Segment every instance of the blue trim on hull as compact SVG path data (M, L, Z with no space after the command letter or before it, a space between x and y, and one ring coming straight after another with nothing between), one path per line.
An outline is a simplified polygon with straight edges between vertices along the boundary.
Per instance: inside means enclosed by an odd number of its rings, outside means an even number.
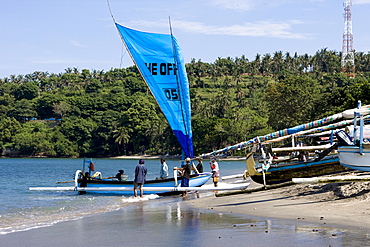
M339 157L328 157L330 158L325 158L319 161L299 162L294 162L285 164L284 166L278 167L274 167L274 165L272 165L271 166L268 170L267 172L281 171L293 169L298 168L309 167L313 166L326 164L335 163L339 162ZM280 165L278 164L279 165L275 165L276 166ZM283 161L282 164L283 165Z
M87 188L96 187L107 187L111 188L118 187L131 187L132 190L128 191L89 191L88 193L111 194L116 194L120 195L133 196L133 185L133 181L127 182L120 182L109 180L89 180L87 184ZM192 176L189 181L189 187L199 187L205 184L211 177L212 173L203 173L197 176ZM171 188L171 189L175 187L174 182L174 178L170 179L166 179L162 183L161 180L156 180L148 181L143 185L145 189L145 186L152 187L167 187ZM143 193L144 195L155 194L160 194L173 193L173 191L145 191L144 189ZM181 184L181 178L178 178L178 184Z
M341 165L349 168L355 170L370 172L370 167L368 166L354 166L342 163L340 163Z

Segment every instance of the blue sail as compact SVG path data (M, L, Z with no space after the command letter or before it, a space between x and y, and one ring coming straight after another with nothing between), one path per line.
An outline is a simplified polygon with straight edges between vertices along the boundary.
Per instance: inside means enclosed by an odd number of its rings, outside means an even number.
M116 26L131 56L155 98L178 140L186 156L194 158L191 124L191 112L189 86L184 63L180 49L176 39L173 35L142 32L125 27L116 23Z

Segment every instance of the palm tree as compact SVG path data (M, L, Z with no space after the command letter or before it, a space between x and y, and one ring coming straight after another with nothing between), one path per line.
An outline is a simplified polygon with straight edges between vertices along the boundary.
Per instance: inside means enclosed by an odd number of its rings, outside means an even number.
M272 73L276 75L280 73L282 71L284 63L283 59L283 55L282 51L279 51L275 52L272 59L272 63L271 65L272 69Z
M118 144L117 148L119 153L119 145L122 145L123 143L124 149L124 153L126 156L126 145L129 141L130 140L129 129L125 127L121 126L122 127L119 127L115 130L113 132L113 137L115 138L115 142Z
M254 61L252 62L250 63L252 63L251 68L251 74L257 74L259 72L261 64L261 55L257 53Z
M264 55L262 61L260 69L260 71L264 76L268 76L273 72L272 69L272 62L271 55L268 53Z

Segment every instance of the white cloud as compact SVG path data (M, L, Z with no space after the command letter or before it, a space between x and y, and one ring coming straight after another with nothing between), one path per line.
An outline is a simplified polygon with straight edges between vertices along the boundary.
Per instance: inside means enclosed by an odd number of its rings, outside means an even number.
M86 47L84 45L77 41L72 40L72 41L69 42L74 46L79 47Z
M38 58L34 60L32 60L32 63L37 64L66 64L66 66L70 66L74 64L104 64L102 63L112 64L117 61L99 60L94 60L68 59L58 59L42 58Z
M277 1L271 0L209 0L210 4L218 7L224 9L228 9L238 11L248 11L257 9L262 8L273 8L281 5L290 4L294 4L298 1L306 2L307 0L281 0ZM326 1L328 0L308 0L310 1L318 2Z
M256 1L254 0L211 0L211 3L222 8L235 10L244 11L253 9L256 4Z
M295 33L291 31L293 25L297 24L301 24L301 22L296 20L292 20L290 21L282 22L264 21L260 21L252 23L245 23L242 25L220 26L212 26L197 22L176 21L172 24L178 29L181 29L189 32L198 33L209 35L231 35L238 36L261 37L269 37L287 39L307 39L311 35L300 33Z
M248 23L225 26L208 25L200 22L184 21L172 21L173 30L181 30L192 33L197 33L207 35L226 35L235 36L258 37L268 37L286 39L310 39L314 35L305 33L294 33L292 30L294 25L298 25L304 22L297 20L280 21L264 20L266 21L246 22ZM133 21L124 24L130 27L143 31L153 30L153 28L163 30L164 27L168 30L168 21L164 20L157 22L151 22L140 20L142 21Z
M357 5L362 4L370 4L370 0L353 0L352 3Z

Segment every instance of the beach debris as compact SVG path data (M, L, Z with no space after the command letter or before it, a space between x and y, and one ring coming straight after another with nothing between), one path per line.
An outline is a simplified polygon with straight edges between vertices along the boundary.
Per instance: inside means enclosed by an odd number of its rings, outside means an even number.
M315 184L314 186L306 184L297 184L293 186L285 187L276 193L283 194L289 196L291 200L298 199L303 197L308 200L319 201L328 201L340 199L349 199L354 198L362 200L366 200L370 199L370 182L354 182L350 183L339 183L319 184Z

